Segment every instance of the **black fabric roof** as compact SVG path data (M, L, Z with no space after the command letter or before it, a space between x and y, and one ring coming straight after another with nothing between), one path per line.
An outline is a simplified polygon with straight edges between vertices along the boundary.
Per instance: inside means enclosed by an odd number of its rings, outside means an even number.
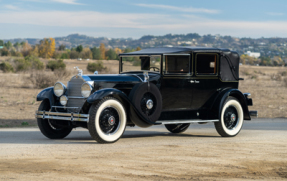
M118 54L121 56L128 55L156 55L167 54L184 53L189 53L193 51L222 51L226 52L227 51L231 51L228 49L217 48L201 47L162 47L158 48L151 48L145 49L138 51L127 53Z

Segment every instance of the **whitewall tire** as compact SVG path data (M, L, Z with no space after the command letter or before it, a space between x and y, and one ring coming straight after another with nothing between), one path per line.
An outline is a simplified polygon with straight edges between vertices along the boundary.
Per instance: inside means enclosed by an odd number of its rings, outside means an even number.
M90 134L97 142L102 143L112 143L117 141L121 137L125 130L126 126L127 118L125 109L121 102L114 98L110 97L106 97L97 104L92 105L89 112L89 120L88 127Z
M233 97L229 97L225 102L221 111L219 122L215 122L215 127L218 133L223 137L232 137L237 135L240 131L243 125L244 119L244 115L243 110L241 105L237 99Z

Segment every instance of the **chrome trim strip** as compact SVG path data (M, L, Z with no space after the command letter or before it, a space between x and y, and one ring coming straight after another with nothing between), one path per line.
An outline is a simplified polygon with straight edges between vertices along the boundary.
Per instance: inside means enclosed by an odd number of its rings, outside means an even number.
M72 96L68 96L68 98L75 99L84 99L86 97L82 97Z
M143 81L138 75L134 74L131 75L135 76L141 80L142 83Z
M52 112L40 111L36 111L35 117L37 118L48 119L66 120L69 121L79 121L88 122L89 120L89 114L80 114L68 113Z
M219 120L204 120L197 119L193 120L173 120L175 121L168 120L164 120L156 121L156 124L177 124L192 123L198 123L213 122L219 122Z
M77 109L82 107L73 107L59 106L52 106L52 108L58 108L69 109L67 108L72 109Z

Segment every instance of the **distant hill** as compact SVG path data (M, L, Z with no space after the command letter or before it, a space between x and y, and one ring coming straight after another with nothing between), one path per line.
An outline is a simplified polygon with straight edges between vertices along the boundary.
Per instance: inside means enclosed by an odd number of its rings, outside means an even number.
M55 37L56 45L58 48L61 44L66 45L67 48L71 48L80 45L92 47L96 46L98 47L101 43L105 44L107 48L134 48L139 47L143 48L165 46L198 46L209 47L228 48L236 51L242 54L247 51L260 52L262 56L278 56L285 57L285 53L287 53L287 38L261 38L257 39L247 38L238 38L229 36L213 35L205 35L201 36L196 33L191 33L187 34L169 34L161 36L146 35L138 39L126 38L120 38L92 37L84 35L76 34L72 34L65 37ZM10 41L13 43L25 41L32 45L39 44L40 39L27 38L29 39L16 39L4 40L5 42Z

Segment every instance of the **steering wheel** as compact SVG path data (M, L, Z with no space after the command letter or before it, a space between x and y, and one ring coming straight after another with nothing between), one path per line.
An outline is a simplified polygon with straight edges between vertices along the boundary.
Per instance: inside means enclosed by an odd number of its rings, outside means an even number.
M149 68L154 70L152 71L159 71L159 68L155 67L151 67Z

